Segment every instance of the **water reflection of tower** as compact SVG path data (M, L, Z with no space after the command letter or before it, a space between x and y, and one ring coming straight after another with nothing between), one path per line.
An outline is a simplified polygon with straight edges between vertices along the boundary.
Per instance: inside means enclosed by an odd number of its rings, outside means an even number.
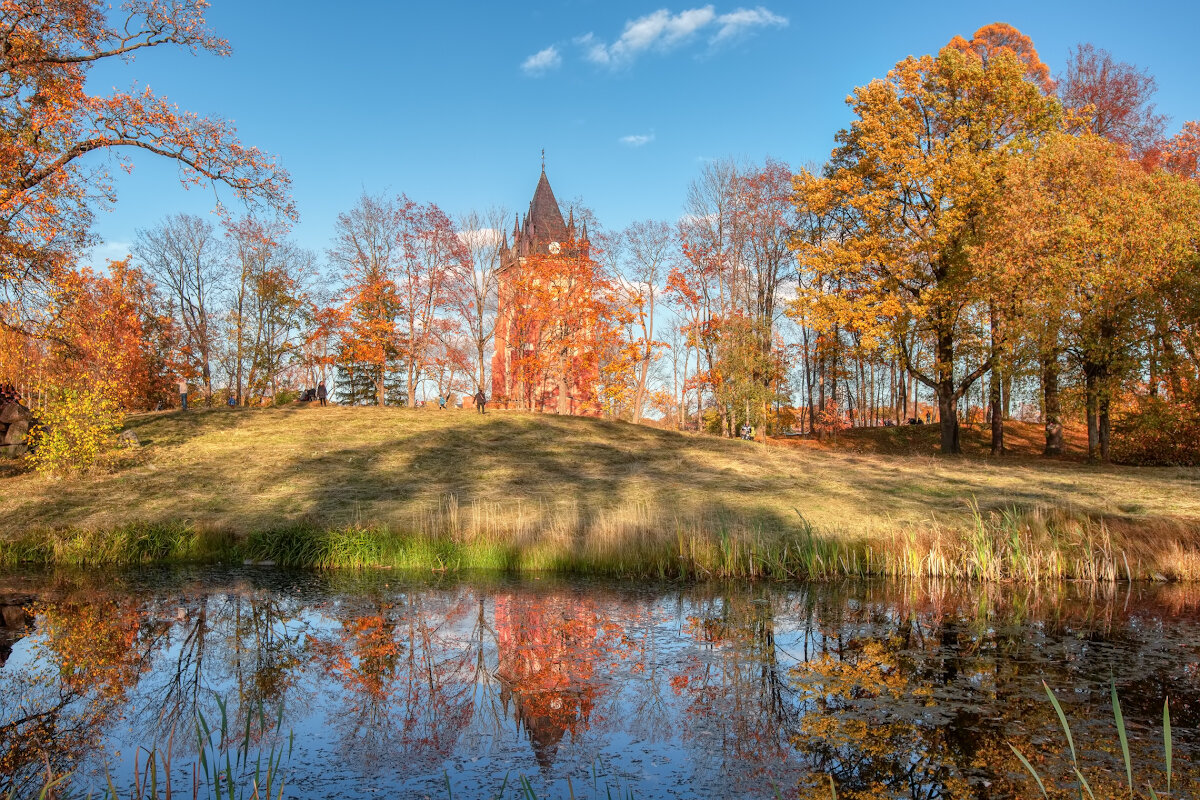
M568 732L572 738L588 728L597 693L593 646L597 641L598 617L583 601L563 596L508 596L497 597L495 604L495 627L498 639L501 697L506 713L511 706L515 721L528 734L538 764L545 770L553 764L560 743Z

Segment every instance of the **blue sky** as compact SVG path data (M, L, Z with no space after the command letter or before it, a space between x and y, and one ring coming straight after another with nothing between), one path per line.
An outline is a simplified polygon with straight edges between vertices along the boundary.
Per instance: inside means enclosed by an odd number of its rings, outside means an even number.
M1029 36L1052 71L1061 73L1071 46L1088 41L1152 73L1158 81L1157 107L1171 118L1169 131L1200 115L1200 4L1087 2L816 3L769 0L762 5L731 2L660 4L587 0L553 3L386 2L318 3L301 0L211 0L210 26L233 45L233 56L223 59L163 48L142 53L133 64L106 64L92 71L93 92L140 82L189 110L235 119L242 140L276 154L291 174L300 220L293 235L301 245L323 254L338 212L349 209L363 191L401 193L453 213L496 205L523 212L536 185L543 147L548 175L560 201L580 197L609 229L644 218L678 219L687 189L706 159L728 156L758 160L770 155L796 167L827 158L836 132L850 121L844 97L908 55L935 52L951 38L995 21L1010 22ZM216 202L212 190L180 187L173 164L138 153L133 175L117 175L118 204L97 216L98 257L123 255L138 229L151 227L168 212L210 213Z

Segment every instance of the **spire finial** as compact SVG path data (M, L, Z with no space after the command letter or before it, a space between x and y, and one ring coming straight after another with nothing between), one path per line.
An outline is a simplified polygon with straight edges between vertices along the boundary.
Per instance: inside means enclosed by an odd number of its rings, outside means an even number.
M543 147L541 150L541 167L543 174L545 171L545 150Z

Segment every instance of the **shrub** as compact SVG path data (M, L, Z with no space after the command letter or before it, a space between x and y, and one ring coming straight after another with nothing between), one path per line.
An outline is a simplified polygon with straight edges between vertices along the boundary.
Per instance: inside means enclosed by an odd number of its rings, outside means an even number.
M1131 406L1119 412L1114 419L1111 447L1111 459L1118 463L1138 465L1190 466L1200 465L1200 402L1172 402L1159 397L1138 397Z
M39 413L40 424L30 432L28 460L37 471L45 473L63 473L86 469L91 466L106 452L116 447L115 434L123 423L123 416L116 402L108 393L94 387L80 390L68 389L55 392L51 400Z
M824 407L818 409L813 427L820 439L834 436L849 425L836 402L831 399L826 401Z

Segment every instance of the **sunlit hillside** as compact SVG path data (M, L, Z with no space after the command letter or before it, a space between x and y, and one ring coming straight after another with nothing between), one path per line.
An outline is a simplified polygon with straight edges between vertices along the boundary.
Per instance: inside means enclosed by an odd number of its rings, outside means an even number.
M371 529L403 534L475 536L542 548L544 535L572 548L594 546L602 540L615 548L622 537L730 536L807 537L864 555L905 548L961 556L960 539L975 529L977 508L984 519L1069 518L1112 539L1107 546L1130 561L1157 562L1159 551L1192 551L1200 533L1200 469L1096 468L1068 462L874 455L728 440L592 419L502 412L486 414L427 409L294 406L260 410L217 410L136 415L128 424L142 444L106 471L58 480L27 473L3 477L3 532L11 539L31 530L112 531L137 526L175 526L234 539L297 526L308 530Z

